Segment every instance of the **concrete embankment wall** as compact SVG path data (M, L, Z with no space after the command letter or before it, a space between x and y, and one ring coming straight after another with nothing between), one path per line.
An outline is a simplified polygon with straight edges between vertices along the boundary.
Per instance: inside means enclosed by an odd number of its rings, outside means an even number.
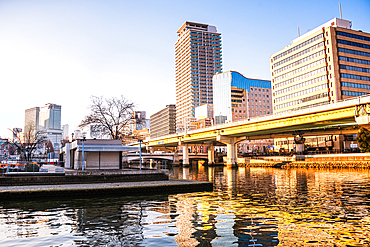
M133 171L117 172L89 171L84 173L79 171L78 173L64 176L17 176L0 176L0 186L6 186L29 185L44 185L67 184L73 184L96 183L107 183L124 182L147 181L169 180L168 174L164 171L156 170L145 170L143 171Z
M204 191L213 191L213 183L204 181L181 180L175 179L168 179L170 180L156 181L126 182L116 183L100 183L78 184L46 185L13 186L0 187L0 200L11 200L45 198L61 198L65 197L69 198L79 198L95 196L127 196L146 195L161 194L184 193Z

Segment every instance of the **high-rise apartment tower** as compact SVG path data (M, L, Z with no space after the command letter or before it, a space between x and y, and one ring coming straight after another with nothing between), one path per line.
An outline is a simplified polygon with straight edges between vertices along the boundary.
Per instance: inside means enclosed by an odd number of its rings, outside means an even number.
M204 24L189 22L185 22L177 32L178 39L175 45L176 88L176 127L178 132L185 131L187 119L195 118L195 108L200 105L213 103L213 95L212 78L214 74L222 72L221 34L217 32L217 27Z
M350 97L359 96L370 93L370 34L360 31L351 30L351 21L335 18L292 41L290 45L281 50L270 57L272 81L274 113L290 111L322 104L333 103L343 100Z

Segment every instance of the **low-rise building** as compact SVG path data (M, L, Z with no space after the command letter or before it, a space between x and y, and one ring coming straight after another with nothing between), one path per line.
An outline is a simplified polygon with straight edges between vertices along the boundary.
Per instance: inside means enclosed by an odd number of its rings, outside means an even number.
M176 133L176 106L173 104L169 105L165 105L167 106L163 109L150 116L150 124L151 122L150 131L150 138L155 138L167 135Z
M135 152L140 151L138 147L123 146L121 140L108 140L88 139L84 141L79 139L65 145L61 150L61 159L64 163L65 168L81 170L83 166L85 170L94 169L122 169L122 152Z

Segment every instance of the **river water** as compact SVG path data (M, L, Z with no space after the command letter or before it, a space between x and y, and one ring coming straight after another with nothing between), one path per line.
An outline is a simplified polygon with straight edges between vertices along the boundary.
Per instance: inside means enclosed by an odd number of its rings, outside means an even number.
M370 246L370 170L334 169L289 169L263 168L247 168L229 169L225 167L205 167L201 165L194 165L189 168L178 167L170 170L171 177L214 182L214 192L207 192L137 197L99 197L79 199L60 198L51 200L17 201L0 202L0 246L167 246Z

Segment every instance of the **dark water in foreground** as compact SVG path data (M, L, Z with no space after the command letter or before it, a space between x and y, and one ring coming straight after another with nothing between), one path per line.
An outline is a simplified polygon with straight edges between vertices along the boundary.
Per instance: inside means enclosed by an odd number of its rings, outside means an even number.
M215 185L214 192L209 192L138 197L105 197L85 199L74 199L62 198L58 200L42 201L0 202L0 246L222 246L370 246L370 170L335 170L251 168L228 169L223 167L209 168L200 165L189 168L176 168L171 171L172 177L214 181Z

